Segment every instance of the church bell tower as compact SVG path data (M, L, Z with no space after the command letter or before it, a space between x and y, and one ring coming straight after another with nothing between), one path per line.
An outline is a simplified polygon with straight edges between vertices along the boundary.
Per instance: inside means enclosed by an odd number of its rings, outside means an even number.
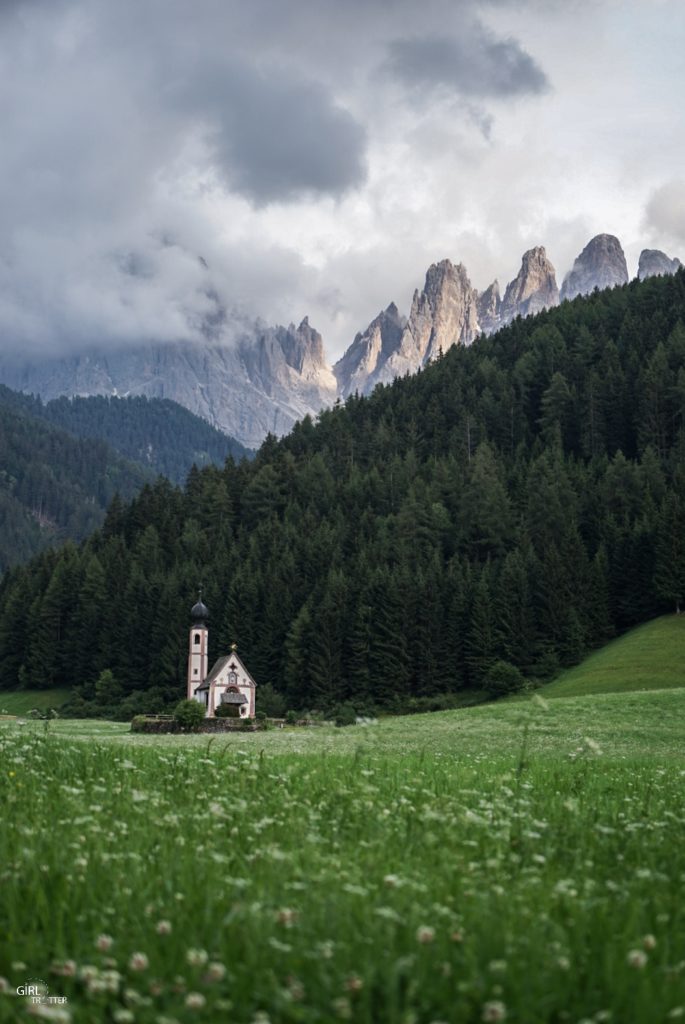
M208 630L207 623L209 612L206 606L202 601L202 591L200 590L197 603L192 607L190 615L192 624L190 628L187 689L187 699L194 699L196 688L206 679L208 672Z

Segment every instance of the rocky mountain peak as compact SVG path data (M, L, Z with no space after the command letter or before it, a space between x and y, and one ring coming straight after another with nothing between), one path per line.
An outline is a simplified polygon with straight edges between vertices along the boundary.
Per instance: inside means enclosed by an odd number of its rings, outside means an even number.
M677 272L682 266L681 261L677 258L669 258L666 254L659 250L645 249L640 253L638 269L638 278L643 281L646 277L671 275Z
M343 398L355 392L368 391L377 381L388 358L399 346L406 321L400 314L395 302L391 302L386 309L380 312L371 322L363 333L359 332L350 346L333 368L339 392Z
M572 269L564 279L561 291L561 300L572 299L579 295L589 294L596 288L602 289L626 284L629 279L625 256L619 240L615 236L607 234L601 234L594 237L585 247L575 261Z
M423 291L413 305L405 333L409 333L414 343L417 360L416 368L456 344L469 344L479 332L477 293L472 287L466 269L462 263L453 265L449 259L445 259L431 266L427 272Z
M500 326L501 298L500 290L498 282L496 278L491 285L478 297L477 304L478 318L481 331L486 334L492 333Z
M507 287L502 303L500 315L502 323L508 323L518 315L525 316L532 315L559 304L559 291L557 286L555 269L548 257L544 246L537 246L527 251L523 256L520 270L517 276Z
M282 333L281 344L288 365L294 368L300 375L319 371L326 366L326 362L323 341L321 334L309 325L309 319L306 315L297 328L291 323L287 329L279 328Z

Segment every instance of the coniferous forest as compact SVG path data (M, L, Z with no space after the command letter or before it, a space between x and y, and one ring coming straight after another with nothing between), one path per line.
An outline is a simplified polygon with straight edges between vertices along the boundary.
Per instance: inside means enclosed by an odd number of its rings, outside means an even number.
M615 634L664 611L676 610L685 596L685 271L581 298L447 353L423 372L322 413L316 424L305 418L284 440L267 439L253 461L191 470L183 490L163 480L145 487L131 503L112 501L103 527L79 546L71 543L6 573L0 586L0 688L64 686L73 689L72 713L128 716L174 704L185 692L188 614L200 581L210 610L210 662L234 641L259 685L270 684L292 708L325 710L349 700L359 709L429 706L462 691L482 689L495 662L514 666L527 678L548 678Z

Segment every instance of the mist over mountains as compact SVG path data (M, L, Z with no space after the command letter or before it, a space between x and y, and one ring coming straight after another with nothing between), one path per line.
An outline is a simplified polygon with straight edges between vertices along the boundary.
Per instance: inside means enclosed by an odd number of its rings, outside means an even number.
M45 401L59 396L134 395L172 399L248 447L257 447L268 433L280 436L288 432L295 422L357 392L364 394L407 373L413 373L455 345L469 345L480 334L490 335L519 316L526 317L595 290L627 284L629 272L621 244L615 236L602 233L590 240L558 286L556 270L542 245L524 252L519 272L501 293L497 279L481 293L472 285L465 265L445 259L428 267L423 288L415 290L408 316L403 316L394 300L359 333L332 368L327 361L322 337L304 317L298 327L243 323L237 335L228 339L221 327L227 316L217 296L212 296L212 311L202 324L202 341L184 340L134 345L112 351L93 348L69 355L38 359L9 351L0 357L0 381L11 388L40 395ZM644 249L639 258L638 278L674 273L682 264L659 250Z

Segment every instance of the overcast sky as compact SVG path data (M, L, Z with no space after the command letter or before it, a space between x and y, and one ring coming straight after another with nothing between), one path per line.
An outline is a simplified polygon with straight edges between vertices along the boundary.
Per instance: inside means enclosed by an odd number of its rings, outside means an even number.
M259 316L268 322L298 322L305 314L322 333L332 360L391 299L405 312L430 263L445 257L465 263L477 288L497 277L502 286L516 274L524 249L544 243L561 279L590 236L603 230L620 236L633 274L641 247L658 247L685 260L685 3L681 0L245 0L0 0L0 345L47 348L191 337L220 301L235 318Z

